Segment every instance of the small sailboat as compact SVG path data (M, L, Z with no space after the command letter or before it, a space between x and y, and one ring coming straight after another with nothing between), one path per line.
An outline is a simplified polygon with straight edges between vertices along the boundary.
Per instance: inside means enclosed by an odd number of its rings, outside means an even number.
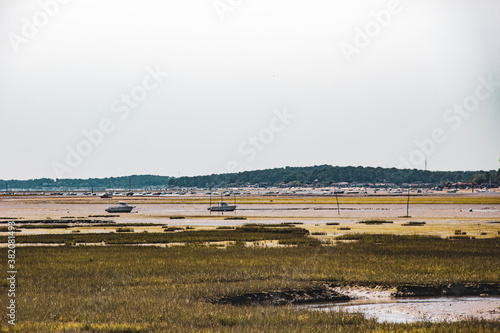
M208 208L206 209L209 210L211 212L231 212L235 211L237 206L235 205L236 203L236 196L234 197L235 203L234 205L230 205L226 202L222 201L222 197L223 195L221 192L221 201L216 206L212 206L212 199L210 194L210 204Z

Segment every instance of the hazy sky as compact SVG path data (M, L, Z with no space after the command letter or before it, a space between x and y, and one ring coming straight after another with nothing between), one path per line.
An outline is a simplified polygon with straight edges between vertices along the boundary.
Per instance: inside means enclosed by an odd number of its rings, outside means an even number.
M341 1L321 0L241 0L138 1L122 0L1 0L0 8L0 179L107 177L133 174L192 175L280 167L326 164L339 165L424 168L426 158L429 170L465 170L496 169L500 167L500 0Z

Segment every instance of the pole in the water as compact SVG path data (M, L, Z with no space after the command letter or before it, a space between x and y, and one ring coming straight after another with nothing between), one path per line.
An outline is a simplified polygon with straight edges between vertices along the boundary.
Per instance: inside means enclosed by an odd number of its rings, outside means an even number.
M339 195L335 194L337 205L338 215L340 215L340 211L339 207L338 196Z
M212 202L211 198L212 194L212 188L210 188L210 201L209 208L210 214L211 216L212 208L211 210L212 206Z
M409 217L409 209L410 193L410 189L408 189L407 204L407 213L406 217Z

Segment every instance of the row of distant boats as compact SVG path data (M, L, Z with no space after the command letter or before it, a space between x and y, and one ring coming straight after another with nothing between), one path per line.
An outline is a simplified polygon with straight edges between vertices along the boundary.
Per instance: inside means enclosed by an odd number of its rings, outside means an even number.
M129 196L154 196L169 195L176 194L174 195L198 194L194 191L180 191L178 192L144 192L135 194L134 192L128 192L124 195ZM365 190L347 189L346 190L342 189L343 190L323 191L323 194L329 194L325 192L337 195L344 194L365 194L369 193ZM240 191L235 192L227 191L222 193L216 192L207 192L203 194L208 195L212 195L216 196L220 195L228 197L232 195L239 195L243 194L248 195L252 194L250 191L241 193ZM100 198L111 198L115 195L116 196L122 196L125 194L117 192L113 193L111 192L100 194ZM275 191L268 191L262 194L267 195L290 194L295 194L296 192L291 192L283 191L285 192ZM389 190L388 193L394 194L398 194L405 193L400 188L396 190ZM452 191L448 191L448 193L456 193L456 189ZM69 193L66 195L77 195L74 193ZM422 191L418 189L418 193L422 193ZM90 194L84 193L85 196ZM427 190L426 193L430 193ZM377 193L377 190L374 191Z
M164 192L142 192L138 193L130 192L125 193L119 192L110 192L104 193L99 196L102 198L111 198L114 196L151 196L174 195L183 195L192 194L190 195L199 194L195 191L179 191L175 192L169 191ZM227 191L220 194L217 192L206 192L205 195L212 195L216 196L221 195L226 196L246 194L252 194L248 191L243 193L238 191L232 192L234 191ZM84 192L83 195L97 195L95 194L91 194L88 192ZM78 195L75 193L69 193L66 195Z
M273 189L265 188L246 190L206 191L199 189L196 191L192 189L183 189L172 191L123 191L110 191L103 193L98 193L86 191L84 192L43 192L39 193L23 192L22 195L55 195L78 196L82 195L87 196L100 196L104 198L111 198L115 196L121 197L140 196L194 195L211 195L215 196L248 195L335 195L378 194L402 194L407 193L408 188L370 188L363 187L359 188L338 188L334 189L330 188L304 189ZM411 193L426 194L431 194L443 191L443 188L410 188ZM464 188L460 189L454 188L448 188L445 193L457 193L461 191L471 192L471 188ZM495 192L486 188L478 188L473 191L478 193ZM0 192L0 195L15 195L19 193L9 192Z

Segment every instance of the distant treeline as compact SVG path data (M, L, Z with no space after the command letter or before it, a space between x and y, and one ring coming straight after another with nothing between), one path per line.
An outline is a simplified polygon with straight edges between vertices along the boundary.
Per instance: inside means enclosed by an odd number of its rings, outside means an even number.
M169 183L170 186L189 187L241 186L248 184L255 184L273 186L283 185L290 186L310 185L327 186L340 182L357 183L391 183L399 185L406 183L428 183L434 185L446 185L450 183L470 183L476 176L476 180L482 181L484 176L477 179L477 175L496 175L496 185L500 178L500 171L491 171L487 173L483 171L428 171L413 169L404 169L373 167L342 167L326 165L307 167L290 167L226 174L218 174L203 176L172 178Z
M50 190L61 189L88 190L89 192L92 188L97 191L109 189L135 189L156 188L167 187L170 177L166 176L144 175L135 175L131 176L116 177L102 178L76 179L51 179L45 178L25 180L0 180L0 191L15 189L29 189Z
M138 175L119 177L83 179L59 179L55 180L46 178L29 180L2 180L0 184L0 190L25 189L51 190L56 189L94 190L98 191L109 189L149 189L173 187L197 187L202 188L251 185L270 186L299 186L303 185L330 186L335 183L343 182L354 183L387 183L399 185L419 183L444 186L450 183L469 183L474 181L477 185L484 184L500 185L500 171L428 171L413 169L404 169L373 167L342 167L326 165L306 167L289 167L225 174L175 178L166 176L144 175Z

